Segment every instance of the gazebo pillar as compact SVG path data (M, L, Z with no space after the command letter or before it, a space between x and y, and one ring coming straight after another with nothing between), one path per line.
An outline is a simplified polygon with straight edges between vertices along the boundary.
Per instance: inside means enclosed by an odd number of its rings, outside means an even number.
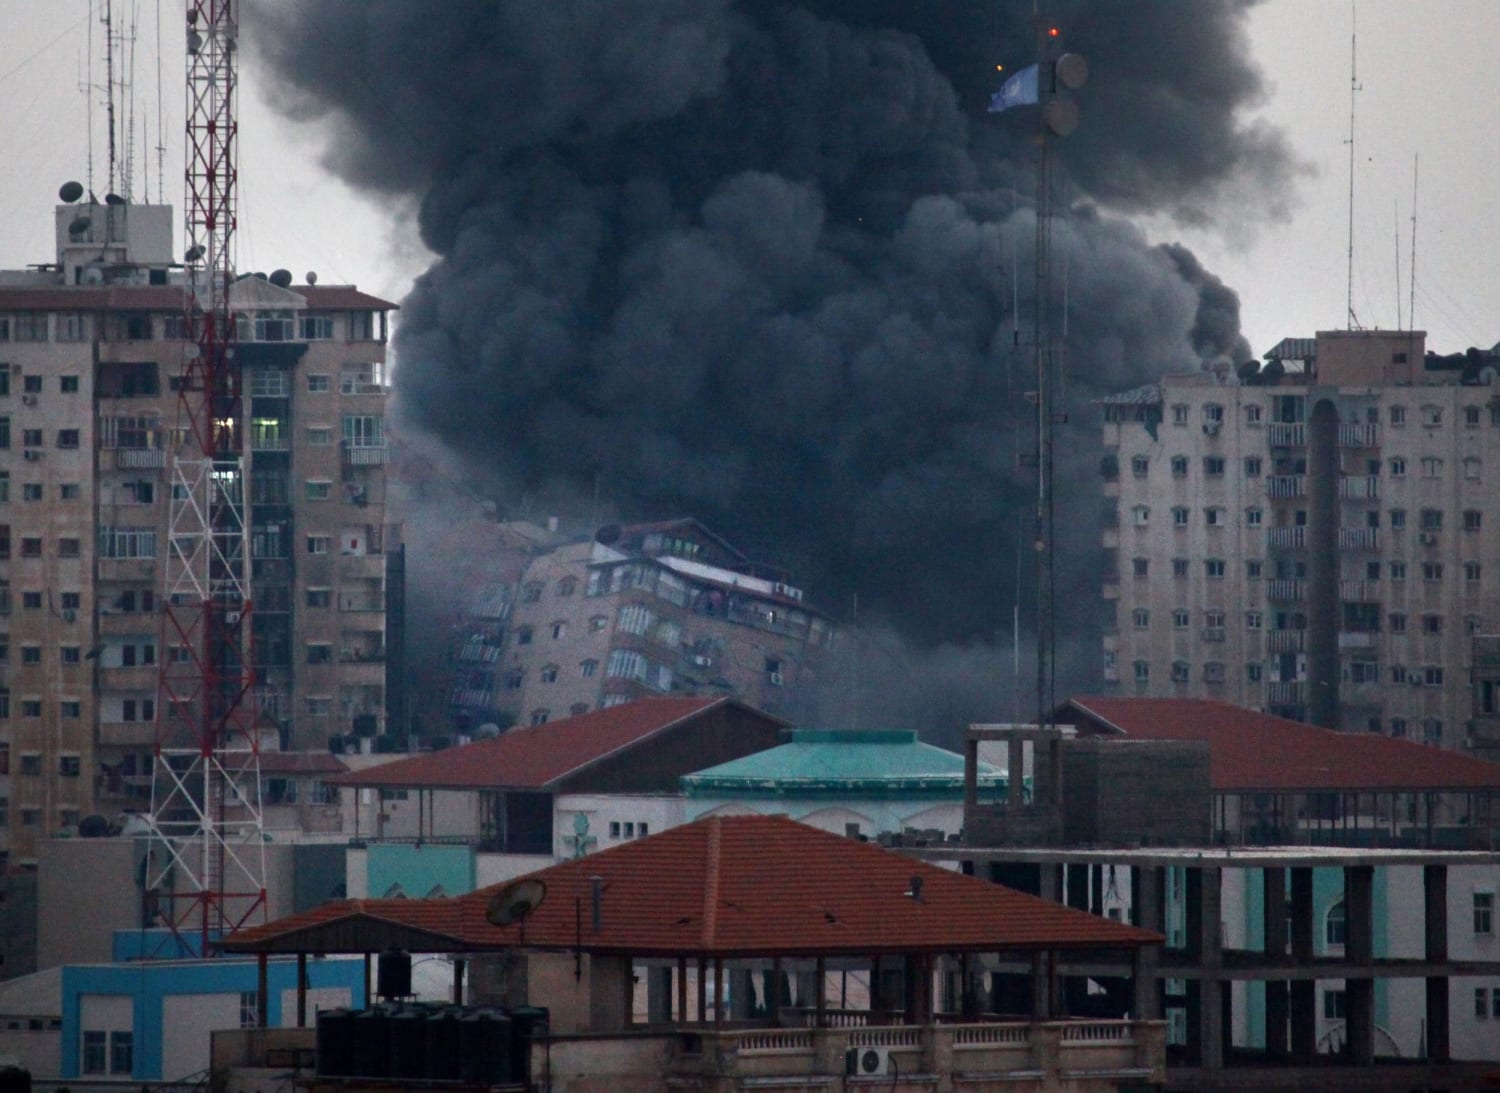
M466 960L460 957L453 960L452 1000L454 1005L463 1005L464 982L466 966Z
M707 959L701 956L697 962L697 979L696 984L697 1006L697 1022L706 1024L707 1016L707 1005L706 1001L707 989Z
M677 963L677 1020L685 1024L689 1019L687 1004L687 961L685 956L679 956Z
M363 955L363 983L364 1005L367 1009L371 1004L372 993L371 970L371 953L367 951Z
M306 1028L307 974L307 955L305 951L299 951L297 955L296 1016L296 1028Z
M826 1003L826 958L820 954L816 960L816 982L815 995L816 1014L815 1027L825 1027Z

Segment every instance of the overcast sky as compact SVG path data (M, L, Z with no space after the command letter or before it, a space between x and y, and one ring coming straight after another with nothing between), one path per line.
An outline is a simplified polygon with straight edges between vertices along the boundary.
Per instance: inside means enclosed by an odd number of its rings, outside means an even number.
M1500 4L1482 0L1359 0L1353 305L1360 326L1392 328L1412 322L1408 307L1413 201L1413 159L1418 156L1415 324L1429 332L1428 346L1445 352L1500 342L1500 253L1489 233L1500 221L1499 83L1489 71L1500 30ZM1192 232L1167 222L1149 225L1154 239L1184 241L1241 295L1244 331L1258 355L1282 337L1347 326L1351 5L1343 0L1268 0L1252 15L1253 46L1271 93L1250 120L1281 127L1317 175L1295 184L1299 200L1292 220L1276 225L1227 222ZM396 300L424 261L404 209L370 203L319 167L322 135L281 119L266 107L253 64L241 65L239 265L242 269L316 271L325 283L352 282ZM61 182L88 177L87 113L89 0L0 0L0 202L0 268L47 261L52 253L50 210ZM181 207L182 29L179 0L114 0L115 14L136 12L134 198L159 200L156 13L161 12L161 129L166 132L165 200ZM101 195L108 187L101 94L93 93L93 186ZM1085 89L1082 124L1089 124Z

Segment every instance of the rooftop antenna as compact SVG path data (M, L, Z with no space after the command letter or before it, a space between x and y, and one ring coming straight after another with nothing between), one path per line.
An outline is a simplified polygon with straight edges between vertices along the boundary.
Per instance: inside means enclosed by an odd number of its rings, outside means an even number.
M108 193L116 192L116 170L117 166L114 57L115 41L112 14L112 0L105 0L103 19L105 32L106 72L106 99L108 134L108 173L106 183Z
M155 147L158 161L158 201L165 203L164 170L165 156L162 83L161 72L161 0L156 0L156 85L157 107L157 143Z
M1362 88L1357 79L1357 6L1351 1L1351 44L1350 117L1348 145L1349 151L1347 276L1347 292L1346 301L1348 330L1361 329L1353 307L1354 220L1355 174L1355 111L1356 95Z
M1413 171L1413 203L1411 219L1411 233L1409 271L1409 290L1408 317L1410 324L1410 329L1415 330L1416 326L1414 297L1415 293L1417 221L1417 198L1419 153L1415 153Z
M1393 214L1395 263L1396 299L1398 312L1397 331L1404 330L1402 315L1400 257L1399 202L1393 201Z

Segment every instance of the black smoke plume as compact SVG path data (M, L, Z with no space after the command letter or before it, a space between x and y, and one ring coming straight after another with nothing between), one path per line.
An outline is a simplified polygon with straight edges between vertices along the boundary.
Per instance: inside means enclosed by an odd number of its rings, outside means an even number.
M446 0L327 0L298 6L259 0L244 21L260 62L273 68L288 113L326 123L333 166L369 191L419 199L422 239L439 257L404 300L396 346L399 409L503 484L554 509L599 495L628 517L695 514L752 553L786 565L838 617L858 594L862 618L879 619L917 648L982 646L1009 630L1013 603L1032 575L1032 472L1017 461L1032 443L1027 315L1031 314L1035 121L1032 109L986 115L999 61L1013 72L1036 55L1030 0ZM1228 210L1238 224L1282 212L1299 166L1278 134L1244 124L1240 113L1263 93L1260 73L1248 57L1245 2L1076 0L1053 6L1067 45L1090 61L1079 131L1058 145L1057 297L1067 296L1066 398L1071 422L1059 434L1060 632L1097 662L1099 503L1096 397L1213 359L1245 360L1236 297L1184 248L1155 246L1127 219L1138 214L1203 225Z

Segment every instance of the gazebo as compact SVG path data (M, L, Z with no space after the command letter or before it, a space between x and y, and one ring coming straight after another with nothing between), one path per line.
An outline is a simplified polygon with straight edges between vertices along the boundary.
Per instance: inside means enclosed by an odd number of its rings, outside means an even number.
M1058 1066L1063 1047L1112 1048L1122 1075L1144 1081L1163 1064L1164 1044L1151 990L1127 994L1123 1012L1070 1022L1060 1011L1064 976L1129 977L1145 985L1161 935L1066 907L774 815L708 818L454 899L339 901L225 938L224 950L258 956L365 953L399 949L455 956L455 1001L464 997L464 968L472 965L468 1000L547 1007L551 1015L548 1064L600 1037L666 1037L679 1047L669 1058L714 1070L732 1055L740 1072L767 1035L779 1073L795 1055L802 1073L843 1072L843 1053L878 1030L885 1050L907 1054L905 1073L955 1068L954 1053L984 1047L1009 1050L1021 1069ZM846 984L851 974L865 989L831 998L830 983ZM493 925L502 904L516 921Z

